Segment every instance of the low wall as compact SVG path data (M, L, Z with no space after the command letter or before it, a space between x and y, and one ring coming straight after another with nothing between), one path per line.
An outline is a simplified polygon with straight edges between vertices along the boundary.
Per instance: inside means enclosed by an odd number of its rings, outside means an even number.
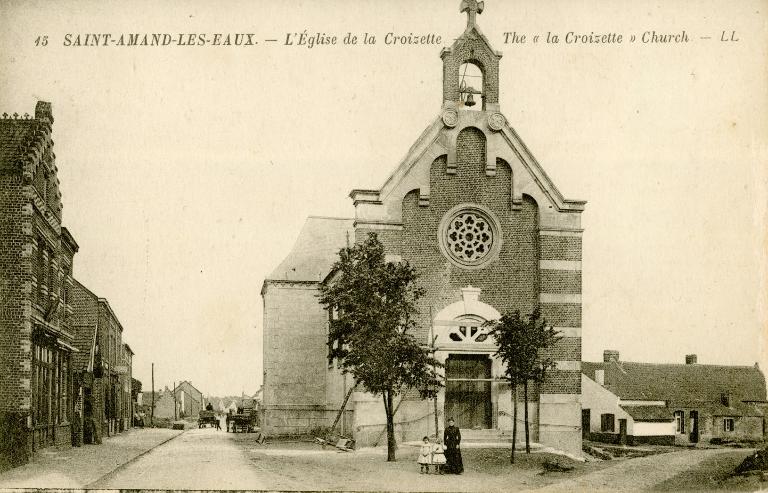
M263 408L260 412L261 429L269 436L279 436L308 434L312 431L319 428L327 428L332 425L339 411L335 409L326 409L320 406L271 406ZM352 435L352 426L354 411L345 409L343 418L336 427L336 432L348 435Z
M640 436L626 435L626 445L640 445L644 444L653 445L675 445L675 435L646 435ZM609 444L621 444L621 436L617 433L603 433L593 432L588 434L588 440L598 442Z

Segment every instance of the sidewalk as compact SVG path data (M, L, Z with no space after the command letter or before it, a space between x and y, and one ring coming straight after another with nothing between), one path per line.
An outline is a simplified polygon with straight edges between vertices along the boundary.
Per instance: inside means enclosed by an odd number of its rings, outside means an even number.
M179 435L184 432L158 428L152 429L141 429L137 428L126 431L116 436L104 439L102 445L86 445L59 450L51 448L37 452L30 463L0 474L0 489L13 488L82 488L94 482L130 461L163 443Z

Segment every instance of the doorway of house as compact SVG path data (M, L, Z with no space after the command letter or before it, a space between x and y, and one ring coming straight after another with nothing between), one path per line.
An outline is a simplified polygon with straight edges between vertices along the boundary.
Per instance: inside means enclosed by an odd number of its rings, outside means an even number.
M627 445L627 419L619 419L619 443L623 445Z
M491 360L488 355L466 354L451 354L446 361L445 372L446 377L445 400L445 417L454 419L458 428L462 429L492 429L491 372Z
M582 409L581 419L582 433L582 438L588 439L590 434L590 409Z
M692 443L697 443L699 440L698 417L698 411L690 411L689 415L690 431L689 441Z

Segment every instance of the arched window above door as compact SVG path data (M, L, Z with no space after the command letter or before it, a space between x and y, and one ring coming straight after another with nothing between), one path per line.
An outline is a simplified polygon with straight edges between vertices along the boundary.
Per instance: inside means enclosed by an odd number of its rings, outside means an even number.
M456 326L449 332L448 337L453 342L471 343L478 342L476 343L492 342L488 340L489 336L487 328L483 327L484 320L482 318L473 316L467 316L456 319Z

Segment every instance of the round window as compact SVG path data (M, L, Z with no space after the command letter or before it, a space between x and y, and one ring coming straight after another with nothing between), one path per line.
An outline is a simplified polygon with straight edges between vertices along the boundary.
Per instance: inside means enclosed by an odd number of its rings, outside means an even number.
M495 256L500 248L501 238L498 225L498 221L490 211L475 205L462 205L454 208L446 214L441 222L440 230L441 248L444 254L455 263L463 267L480 267Z

